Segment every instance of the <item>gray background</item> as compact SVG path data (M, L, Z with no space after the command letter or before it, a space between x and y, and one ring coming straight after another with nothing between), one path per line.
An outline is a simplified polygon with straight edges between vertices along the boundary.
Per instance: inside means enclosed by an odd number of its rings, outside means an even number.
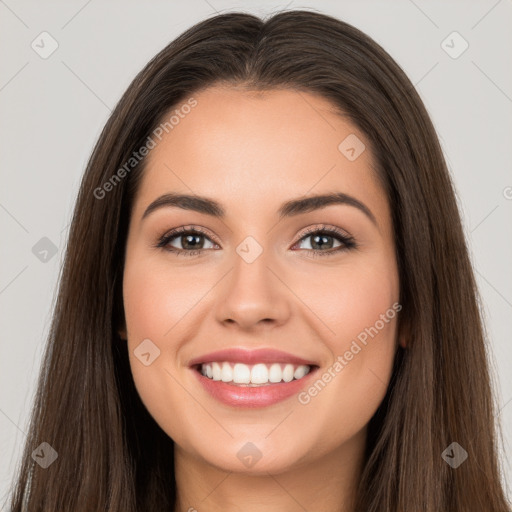
M248 2L192 0L187 2L74 1L50 2L0 0L0 107L1 111L0 268L0 505L4 502L24 441L28 417L48 327L72 209L80 179L93 146L114 105L139 70L171 40L193 24L217 12L240 10L262 15L281 9L312 8L335 16L360 28L385 48L405 70L422 97L437 129L458 193L458 198L486 315L496 393L504 436L504 448L509 457L512 440L512 345L510 335L512 312L512 148L512 4L510 0L432 2L415 0L389 1ZM60 46L45 60L30 46L42 31L48 31ZM457 58L450 57L440 44L455 30L469 43L468 49ZM56 255L31 250L46 236L56 248ZM511 462L503 457L506 479L510 482ZM461 41L447 41L457 51Z

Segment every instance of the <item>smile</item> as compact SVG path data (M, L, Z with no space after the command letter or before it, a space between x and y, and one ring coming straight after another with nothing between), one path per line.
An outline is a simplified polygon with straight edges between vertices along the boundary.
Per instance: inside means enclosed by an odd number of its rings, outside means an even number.
M293 380L299 380L309 373L312 368L308 365L300 365L276 363L268 364L261 363L250 365L238 362L234 363L230 362L213 362L200 365L200 371L202 375L214 381L220 381L234 385L247 386L261 386L283 382L287 383Z

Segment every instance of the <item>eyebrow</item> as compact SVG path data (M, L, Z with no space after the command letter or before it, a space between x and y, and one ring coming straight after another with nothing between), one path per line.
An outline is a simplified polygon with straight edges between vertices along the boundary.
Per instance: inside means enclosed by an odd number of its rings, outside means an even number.
M376 219L370 209L363 203L357 199L344 193L335 193L316 195L290 200L282 204L278 211L279 218L291 217L324 208L331 205L338 204L351 206L357 208L362 212L378 227ZM167 193L154 200L146 209L142 216L142 220L155 211L164 207L174 207L189 210L219 218L224 218L226 213L224 208L216 201L206 197L194 195L171 193Z

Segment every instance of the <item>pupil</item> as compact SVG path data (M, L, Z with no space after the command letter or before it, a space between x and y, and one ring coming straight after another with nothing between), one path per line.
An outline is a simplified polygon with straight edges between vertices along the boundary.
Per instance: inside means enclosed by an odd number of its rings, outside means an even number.
M201 245L197 243L196 244L196 245L189 243L194 239L201 238L201 235L199 235L190 234L182 237L182 247L185 249L197 249L198 245ZM183 239L187 240L185 241L187 242L183 243Z
M324 247L332 248L332 242L333 238L328 235L316 235L312 237L313 240L312 245L313 249L318 249ZM182 245L184 249L197 249L198 245L202 245L197 241L198 238L202 238L202 235L189 234L189 235L182 236ZM330 243L325 241L330 239ZM186 241L183 244L183 238Z
M312 237L313 239L312 245L313 249L316 249L327 246L327 247L332 248L332 237L328 235L316 235ZM326 239L331 239L331 243L330 244L325 242ZM318 240L322 240L323 242L324 243L320 242L319 244Z

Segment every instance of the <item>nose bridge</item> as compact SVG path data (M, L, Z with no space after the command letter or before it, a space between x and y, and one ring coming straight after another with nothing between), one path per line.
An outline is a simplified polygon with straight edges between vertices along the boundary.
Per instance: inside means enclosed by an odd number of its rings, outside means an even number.
M235 249L232 261L232 270L226 277L226 282L219 297L217 312L218 320L222 322L234 322L246 327L258 324L262 320L282 323L289 313L288 298L286 294L286 289L276 276L272 256L272 251L266 248L253 237L248 235Z

